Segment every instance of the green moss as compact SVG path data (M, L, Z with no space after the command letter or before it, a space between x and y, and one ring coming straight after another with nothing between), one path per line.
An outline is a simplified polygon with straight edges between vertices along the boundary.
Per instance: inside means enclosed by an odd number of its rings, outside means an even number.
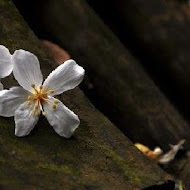
M51 171L62 172L70 175L73 174L74 171L72 169L65 165L66 166L62 165L59 166L54 164L49 164L45 162L46 163L41 162L39 163L38 163L36 167L40 169L41 168L51 170Z
M114 150L110 147L101 145L99 148L105 152L106 156L110 158L117 166L119 171L117 172L121 172L123 176L124 179L127 179L128 182L132 184L134 183L138 185L142 184L142 179L140 179L139 174L139 172L138 174L132 166L132 168L128 165L130 165L130 162L129 162L118 154L116 150Z

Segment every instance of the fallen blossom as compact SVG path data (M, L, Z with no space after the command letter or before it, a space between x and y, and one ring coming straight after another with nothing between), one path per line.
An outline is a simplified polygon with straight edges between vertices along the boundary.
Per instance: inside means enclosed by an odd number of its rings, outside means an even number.
M53 96L58 95L66 91L74 88L80 84L83 79L85 70L77 64L74 60L69 60L55 69L53 72L52 71L43 83L43 77L40 68L39 62L36 56L29 52L22 50L16 50L12 58L14 63L13 74L16 80L17 80L21 87L13 87L8 90L4 90L0 91L0 115L5 117L9 117L14 116L15 124L15 135L20 137L23 136L28 135L37 123L39 119L41 112L47 119L50 124L59 135L68 138L73 134L75 130L79 125L80 121L77 115L66 107L62 102Z
M178 152L182 147L185 142L184 138L183 140L178 141L178 144L174 145L170 145L171 148L167 153L163 154L163 150L159 147L157 147L153 150L149 149L148 147L144 145L139 143L135 143L134 145L145 155L148 157L157 161L157 163L162 164L166 164L172 161L175 157Z
M153 150L149 149L148 147L144 145L139 143L135 143L135 145L143 154L152 159L156 159L164 152L159 148L161 147L157 147Z
M167 153L163 155L159 158L158 163L162 164L166 164L172 161L175 157L178 152L182 147L185 142L184 138L183 140L180 140L178 144L174 145L170 145L171 149L171 150L167 152Z

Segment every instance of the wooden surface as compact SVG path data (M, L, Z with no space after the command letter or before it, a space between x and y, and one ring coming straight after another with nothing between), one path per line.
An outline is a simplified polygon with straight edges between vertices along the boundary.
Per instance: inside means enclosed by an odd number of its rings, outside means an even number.
M19 138L14 135L14 122L13 118L6 118L0 117L0 188L7 190L16 190L25 189L29 190L48 189L114 189L141 189L157 184L160 190L166 181L169 189L173 189L173 182L167 180L172 179L157 166L146 158L134 148L133 144L103 115L95 109L84 95L79 88L66 93L60 97L67 106L77 114L78 114L81 120L81 124L79 128L71 139L65 139L58 136L44 118L40 118L40 122L36 126L33 132L27 137L23 138ZM38 56L44 76L48 75L56 65L52 59L48 56L47 52L23 20L11 2L6 0L0 0L0 43L9 48L12 52L16 49L20 48L31 51ZM12 78L3 81L6 87L15 83Z
M190 112L190 69L189 65L190 59L190 14L190 6L188 6L187 1L171 0L173 1L161 0L154 1L150 0L145 1L139 0L113 0L109 1L109 8L106 9L107 5L107 1L93 0L87 0L96 10L101 16L105 23L107 23L119 37L125 45L131 49L136 56L142 61L144 65L156 82L170 98L184 113L189 120Z
M92 99L96 106L104 112L124 133L128 137L135 142L140 142L153 147L160 146L165 149L168 149L168 144L172 143L174 144L183 138L190 139L190 130L189 126L183 118L175 108L163 94L149 77L141 65L103 23L95 13L84 0L73 1L45 1L41 0L36 3L41 5L40 8L34 4L30 4L22 2L20 9L30 23L32 28L42 37L46 37L60 45L68 51L70 55L86 68L86 74L92 84L92 90L85 90L88 95ZM189 147L190 144L188 140L185 146ZM27 4L30 9L30 13L27 9Z

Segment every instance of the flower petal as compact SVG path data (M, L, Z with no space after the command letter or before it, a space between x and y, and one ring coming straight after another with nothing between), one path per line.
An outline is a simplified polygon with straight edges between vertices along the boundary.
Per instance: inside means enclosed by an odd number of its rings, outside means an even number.
M0 81L0 91L4 89L2 88L4 88L2 83Z
M33 54L27 51L23 50L16 50L13 55L13 61L14 65L13 72L15 78L22 87L27 90L31 92L33 92L33 90L31 86L32 85L34 84L37 88L38 87L42 84L43 78L40 68L39 62L37 57Z
M43 106L44 110L46 114L46 117L50 124L59 135L67 138L71 137L75 130L79 125L80 123L80 121L77 115L76 115L70 110L60 101L52 97L48 97L49 102L50 104L45 103ZM52 107L56 101L57 105L57 108L55 109Z
M24 102L24 103L19 106L19 107L15 112L15 130L15 135L19 137L25 136L28 135L37 123L40 117L33 114L32 113L33 107L34 109L34 104L28 105L28 102Z
M3 78L10 75L13 69L12 56L7 48L2 45L0 45L0 78Z
M65 62L63 62L65 63L59 66L52 72L50 74L44 82L43 87L47 90L52 90L55 92L51 95L57 95L63 93L63 92L74 88L80 84L83 79L84 75L85 72L83 68L77 64L76 63L74 60L69 60Z
M16 110L23 102L27 100L27 96L29 95L29 92L20 87L13 87L9 89L11 90L4 90L0 91L0 115L6 117L10 117L14 115Z

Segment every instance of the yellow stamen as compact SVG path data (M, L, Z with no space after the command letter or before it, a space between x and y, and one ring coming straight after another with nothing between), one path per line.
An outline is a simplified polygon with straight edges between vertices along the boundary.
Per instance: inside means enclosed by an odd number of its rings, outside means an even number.
M35 89L35 84L32 84L31 87Z
M54 111L57 107L57 105L53 104L52 107L53 110L54 108Z
M38 87L35 86L35 84L32 84L31 86L33 89L34 90L32 94L28 96L27 101L28 99L28 105L34 105L33 110L30 112L34 115L39 116L42 111L42 114L46 116L47 114L44 110L42 105L45 103L49 104L52 108L53 109L55 110L57 108L57 104L60 102L57 100L54 101L52 105L52 103L50 99L49 100L48 95L54 93L54 90L44 90L42 85Z
M43 111L42 113L45 117L47 114L47 112Z
M60 101L56 100L55 99L54 104L58 104L59 102Z
M49 93L51 94L54 93L54 90L50 90L46 92Z
M40 112L36 112L35 116L36 114L36 116L40 116Z
M28 96L27 99L29 101L31 101L31 96Z

